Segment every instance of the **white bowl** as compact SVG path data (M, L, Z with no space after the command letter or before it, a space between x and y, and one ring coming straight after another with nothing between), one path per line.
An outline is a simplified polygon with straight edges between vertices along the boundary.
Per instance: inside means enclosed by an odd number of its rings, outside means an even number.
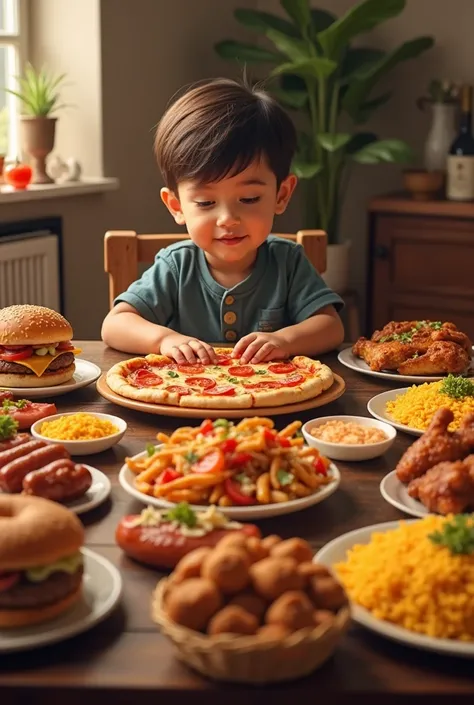
M46 417L35 422L31 427L31 434L36 438L51 443L58 443L64 446L71 455L88 455L102 452L110 448L121 440L127 428L126 422L119 417L107 414L85 411L87 412L72 412L62 413ZM116 426L119 430L114 434L101 438L86 440L76 440L76 441L47 438L38 431L44 422L49 422L64 417L79 413L86 413L101 420L109 421Z
M302 428L302 432L306 441L309 445L318 449L321 454L331 459L346 461L361 461L375 458L381 456L390 448L394 441L397 433L394 427L389 424L369 417L339 415L337 416L329 416L313 419L304 424ZM315 437L310 433L311 429L333 420L341 421L346 423L351 422L357 423L363 426L375 428L382 430L386 435L388 439L376 443L366 444L354 444L336 443L324 441Z

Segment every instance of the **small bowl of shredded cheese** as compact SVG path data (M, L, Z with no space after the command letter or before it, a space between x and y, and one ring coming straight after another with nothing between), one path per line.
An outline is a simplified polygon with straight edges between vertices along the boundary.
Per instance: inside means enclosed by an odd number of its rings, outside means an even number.
M396 438L396 430L389 424L367 417L342 415L323 417L312 420L303 425L302 432L308 445L316 447L320 453L334 460L351 461L361 461L370 459L380 456L390 448Z
M35 438L49 442L56 442L62 444L71 455L88 455L101 452L110 448L121 440L127 428L126 422L121 418L107 414L92 412L70 412L51 416L46 419L41 419L33 424L31 428L31 433Z

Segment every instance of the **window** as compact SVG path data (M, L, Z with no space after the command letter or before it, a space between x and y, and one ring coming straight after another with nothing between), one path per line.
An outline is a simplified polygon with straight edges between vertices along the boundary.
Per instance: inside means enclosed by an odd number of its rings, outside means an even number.
M25 59L26 31L24 17L25 10L24 5L24 0L0 0L0 155L5 155L9 158L14 158L18 152L18 124L19 102L14 96L5 92L3 86L17 90L18 86L15 76L21 73Z

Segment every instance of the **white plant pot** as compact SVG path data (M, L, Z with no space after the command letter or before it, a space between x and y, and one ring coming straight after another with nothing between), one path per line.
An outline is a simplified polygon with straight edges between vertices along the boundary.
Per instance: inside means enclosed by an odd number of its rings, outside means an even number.
M327 266L326 270L322 275L323 279L328 287L337 293L342 294L348 290L349 286L349 259L351 242L347 241L339 244L330 244L327 248Z

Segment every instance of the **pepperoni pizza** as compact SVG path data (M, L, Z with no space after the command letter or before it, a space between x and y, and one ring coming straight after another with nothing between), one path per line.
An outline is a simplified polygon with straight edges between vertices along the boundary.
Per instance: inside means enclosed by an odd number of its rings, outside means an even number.
M296 356L290 361L249 364L242 364L231 356L228 348L215 348L219 364L213 365L191 364L181 365L166 356L152 354L127 360L114 365L107 374L106 380L109 387L120 396L143 402L204 409L237 409L278 406L299 402L314 398L330 387L333 382L333 374L328 366L304 356Z

